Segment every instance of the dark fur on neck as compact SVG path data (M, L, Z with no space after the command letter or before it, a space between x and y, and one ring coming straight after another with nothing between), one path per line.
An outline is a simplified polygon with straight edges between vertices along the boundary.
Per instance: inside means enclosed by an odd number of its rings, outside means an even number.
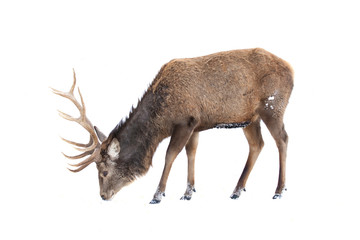
M159 124L157 124L156 117L158 116L159 110L157 107L162 105L160 99L150 91L147 91L139 102L136 108L133 108L128 117L125 121L121 121L111 132L107 140L108 144L115 137L119 140L121 149L119 158L117 162L119 167L125 170L124 172L129 176L125 176L132 180L145 174L149 169L152 164L152 158L158 145L167 136L161 135L162 131L158 129Z

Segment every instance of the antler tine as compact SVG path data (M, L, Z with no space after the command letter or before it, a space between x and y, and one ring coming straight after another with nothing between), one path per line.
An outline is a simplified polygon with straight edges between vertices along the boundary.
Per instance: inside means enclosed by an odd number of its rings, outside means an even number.
M81 167L83 165L94 162L95 161L95 157L97 157L93 155L83 161L79 163L75 164L69 164L70 166L75 167Z
M68 170L75 173L79 172L85 168L89 165L91 164L91 162L78 168L73 170L73 169L68 168Z
M67 158L73 160L80 159L84 157L93 153L95 151L93 150L91 151L85 152L81 154L74 156L69 156L63 153L62 154Z
M69 92L73 93L74 89L75 89L76 81L76 74L74 68L73 69L73 84Z
M87 118L86 113L86 109L84 101L82 95L80 91L80 88L78 88L78 92L81 100L82 109L80 111L81 114L79 118L81 118L80 123L81 121L80 125L84 127L90 134L92 139L96 139L96 143L94 140L93 144L82 150L90 151L89 150L93 149L99 144L98 140L97 135L93 126L89 119Z
M80 112L81 112L81 116L85 117L82 119L85 120L86 116L86 109L84 101L82 95L80 91L80 89L78 86L78 92L80 97L82 108Z
M83 161L79 163L75 164L68 164L73 167L79 167L76 169L67 169L73 172L78 172L85 168L86 167L90 164L97 161L98 159L100 149L98 148L97 148L92 155Z
M90 135L90 139L88 143L86 144L79 143L65 139L65 138L60 137L62 140L68 143L78 147L87 148L91 146L92 146L93 142L93 140L91 136ZM76 149L78 149L77 147Z
M75 118L59 110L58 111L60 116L65 119L71 121L73 121L78 122L78 118Z

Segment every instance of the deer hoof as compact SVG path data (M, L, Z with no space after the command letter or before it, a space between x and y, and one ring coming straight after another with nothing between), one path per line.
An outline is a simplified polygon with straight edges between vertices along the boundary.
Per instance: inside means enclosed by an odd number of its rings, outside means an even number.
M241 194L241 192L246 192L246 189L244 188L242 188L238 190L233 192L233 193L230 197L230 198L235 200L239 198Z
M154 195L153 200L149 203L152 204L157 204L161 202L163 196L164 198L165 196L165 192L161 192L158 188L156 192Z
M273 199L281 199L282 197L282 195L280 194L275 194L273 197Z
M150 203L151 204L159 204L161 201L163 196L164 197L165 197L165 193L161 193L161 195L154 197Z
M234 200L235 200L239 198L241 196L239 195L234 193L229 197Z
M179 199L182 200L187 200L187 201L191 200L192 196L186 195L183 196Z
M188 183L187 188L184 195L179 199L182 200L189 200L187 201L191 200L192 196L193 193L196 192L196 191L193 185L192 185Z
M162 201L158 199L153 199L149 204L158 204Z
M281 199L283 195L284 191L287 191L287 188L285 188L280 192L282 193L275 193L275 196L274 194L273 199Z

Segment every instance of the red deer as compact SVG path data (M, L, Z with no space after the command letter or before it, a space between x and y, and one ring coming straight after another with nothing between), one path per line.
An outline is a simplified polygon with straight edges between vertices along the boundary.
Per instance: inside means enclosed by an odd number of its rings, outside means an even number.
M288 63L274 55L262 49L252 49L228 51L195 58L175 59L162 66L159 72L139 102L136 108L132 110L125 121L120 121L107 137L91 124L87 117L84 102L80 92L81 103L76 100L74 93L76 82L75 71L73 84L69 92L63 92L53 89L54 93L71 100L80 112L80 118L74 118L60 111L61 116L68 120L77 122L89 132L91 137L88 144L82 144L63 139L69 143L74 145L83 153L76 156L64 156L70 159L80 159L86 156L90 155L87 159L71 166L76 167L69 170L77 173L95 161L97 167L100 189L100 195L103 200L110 200L119 190L147 172L152 164L152 158L157 147L163 139L171 136L165 159L165 164L160 181L151 203L159 203L165 195L166 184L173 162L181 150L185 147L188 160L188 167L187 188L181 200L190 200L195 189L194 168L195 156L199 139L199 131L215 128L233 128L242 127L249 145L249 153L246 165L230 198L237 199L245 189L246 182L257 158L264 145L261 133L260 124L261 119L265 124L276 142L279 152L279 176L274 198L281 198L282 194L285 189L285 173L288 136L284 128L283 117L293 86L293 70Z

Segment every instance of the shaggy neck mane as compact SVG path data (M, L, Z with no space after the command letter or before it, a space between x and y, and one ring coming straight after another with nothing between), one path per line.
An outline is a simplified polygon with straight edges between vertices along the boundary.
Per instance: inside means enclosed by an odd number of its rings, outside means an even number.
M119 140L121 150L118 164L123 168L127 168L130 175L129 178L133 179L143 175L147 172L152 163L152 158L159 143L166 136L160 136L160 132L157 128L156 115L157 117L155 106L157 106L155 96L151 91L147 91L139 102L136 108L132 108L128 118L118 124L109 135L109 141L115 137Z

